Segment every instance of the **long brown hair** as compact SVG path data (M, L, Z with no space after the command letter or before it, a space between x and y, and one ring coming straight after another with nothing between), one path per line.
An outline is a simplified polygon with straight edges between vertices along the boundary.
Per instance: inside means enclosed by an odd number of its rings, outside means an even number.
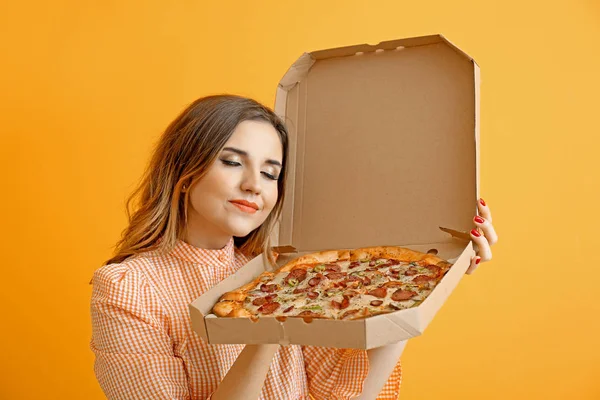
M288 133L283 123L272 110L251 99L233 95L215 95L198 99L186 108L167 128L159 139L150 161L138 186L127 200L126 209L129 223L115 247L114 255L105 264L118 263L135 254L157 249L166 253L172 250L178 239L182 237L186 222L189 190L182 193L184 183L188 188L203 177L209 167L215 160L239 123L249 119L269 122L279 134L283 149L282 169L278 183L278 198L272 211L263 224L244 237L234 239L234 244L245 254L252 257L264 252L270 262L274 262L270 246L270 234L281 213L285 190L288 143Z

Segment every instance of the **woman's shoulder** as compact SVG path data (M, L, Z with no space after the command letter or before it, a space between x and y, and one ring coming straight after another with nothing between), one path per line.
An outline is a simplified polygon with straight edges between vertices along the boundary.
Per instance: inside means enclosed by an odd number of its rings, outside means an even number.
M144 252L133 255L121 262L115 263L107 264L97 269L94 273L92 281L93 284L114 284L126 281L134 282L139 284L150 278L150 279L162 270L179 266L183 261L178 258L176 254L169 253L165 253L159 250L149 250ZM224 263L231 262L238 268L244 265L253 258L236 247L235 247L229 257L229 260L223 259Z
M171 254L166 254L157 249L150 249L130 256L121 262L108 264L103 266L96 270L95 274L107 276L118 276L124 273L138 274L142 275L147 271L152 270L156 270L174 263L175 257Z
M112 296L118 293L135 293L145 288L148 284L147 272L157 268L162 264L160 256L153 251L147 251L129 257L121 262L111 263L100 267L93 273L92 282L94 293L106 293Z

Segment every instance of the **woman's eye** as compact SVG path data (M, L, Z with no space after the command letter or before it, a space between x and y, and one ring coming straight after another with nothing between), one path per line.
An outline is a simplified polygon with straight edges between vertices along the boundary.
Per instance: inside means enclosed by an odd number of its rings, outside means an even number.
M242 164L240 163L235 161L225 160L221 159L222 163L229 166L239 166Z
M271 180L278 180L278 177L276 177L273 175L269 173L262 171L264 172L261 172L264 176Z

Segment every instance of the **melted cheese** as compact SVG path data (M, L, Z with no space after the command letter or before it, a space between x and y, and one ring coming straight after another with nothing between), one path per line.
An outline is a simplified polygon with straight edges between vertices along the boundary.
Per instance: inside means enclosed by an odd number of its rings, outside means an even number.
M363 287L355 288L334 288L334 284L340 280L323 279L309 291L318 292L319 296L315 299L311 299L304 293L299 296L292 293L297 288L309 288L308 281L317 275L312 268L308 270L306 278L295 286L283 283L285 278L290 272L277 273L270 281L258 283L259 288L262 283L269 284L277 284L281 289L276 291L277 297L273 300L281 304L274 313L265 315L258 312L259 307L251 304L252 300L272 294L255 289L249 292L249 297L243 306L256 315L264 317L287 316L296 316L306 310L321 314L328 318L336 319L347 311L367 308L374 314L390 311L390 304L400 309L406 309L411 307L425 299L435 284L434 282L428 282L429 289L422 291L416 290L418 286L411 281L418 275L432 275L431 271L414 263L402 263L377 269L377 271L367 271L368 267L373 269L368 260L353 268L349 268L351 261L345 261L337 262L343 272L360 277L369 277L372 281L367 290L372 290L387 282L394 281L403 283L402 287L388 287L385 299L366 294L367 288ZM332 299L340 303L344 300L343 293L348 290L356 290L360 294L351 297L349 306L341 310L335 308L332 304ZM416 291L418 295L408 300L400 301L392 301L392 294L399 289ZM410 276L403 275L410 268L416 270L417 274ZM376 259L375 266L387 263L387 259ZM394 278L389 274L390 270L398 271L399 279ZM379 306L371 306L372 300L380 300L384 302ZM291 306L295 306L290 312L284 313L282 312ZM327 296L328 289L332 292L332 296ZM324 276L328 272L322 272Z

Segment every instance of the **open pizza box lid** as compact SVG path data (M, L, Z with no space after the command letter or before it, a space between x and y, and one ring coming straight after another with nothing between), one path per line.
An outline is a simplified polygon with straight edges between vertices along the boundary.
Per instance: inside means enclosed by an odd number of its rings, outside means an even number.
M359 45L306 53L293 64L278 85L275 110L285 121L290 133L288 185L282 218L274 239L282 253L281 263L304 253L332 249L347 249L372 246L397 245L423 252L435 249L440 257L455 263L424 302L416 307L359 320L346 321L293 318L281 322L273 318L260 318L256 323L249 319L217 318L210 311L222 294L240 287L271 267L259 256L206 292L190 305L192 327L207 343L263 343L298 344L345 348L370 349L420 335L464 275L474 251L467 235L454 237L438 228L444 226L460 232L470 231L478 197L479 68L473 60L441 35L386 41L376 45Z

